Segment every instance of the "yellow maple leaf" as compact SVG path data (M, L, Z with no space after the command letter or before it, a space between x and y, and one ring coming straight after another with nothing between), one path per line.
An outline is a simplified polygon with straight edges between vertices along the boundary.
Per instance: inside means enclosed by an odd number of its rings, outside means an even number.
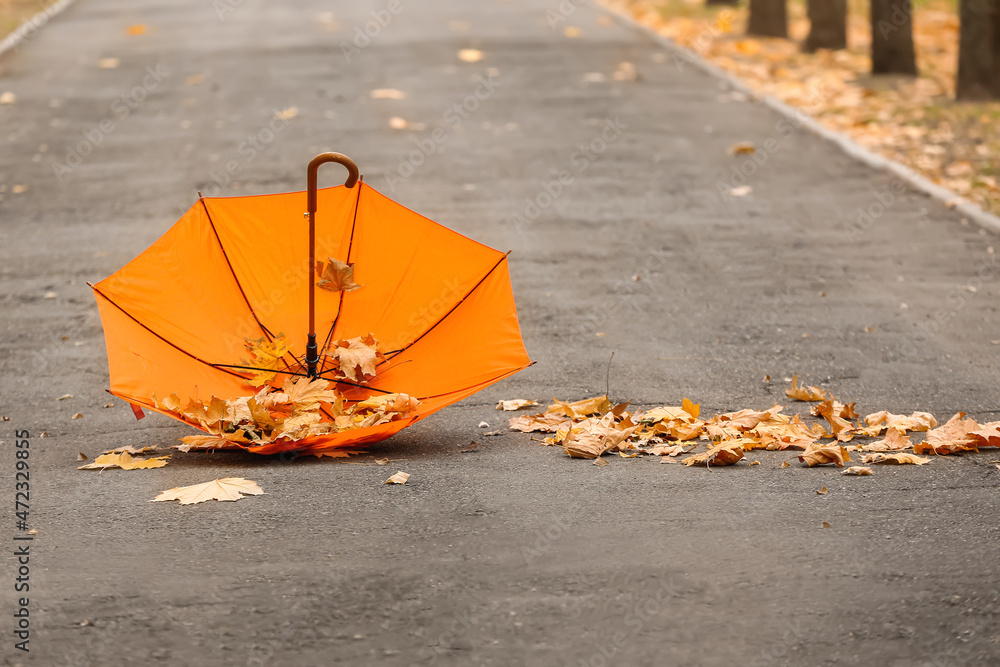
M282 364L281 358L288 352L290 348L283 335L279 334L273 341L265 337L255 340L245 339L245 345L251 356L250 360L243 359L241 364L259 371L248 381L253 386L259 387L272 380L276 375L276 371Z
M582 400L571 403L566 402L553 398L554 403L548 406L546 410L546 414L564 414L569 417L575 419L582 419L594 414L605 414L612 408L611 403L606 395L596 397Z
M510 430L525 432L556 432L562 426L572 421L563 413L553 414L522 415L510 418L509 425Z
M286 396L285 401L291 404L296 411L310 410L318 410L321 403L337 403L340 397L336 391L330 389L331 383L325 380L319 379L313 380L307 377L294 377L290 376L284 382L282 390Z
M125 470L159 468L167 465L167 460L169 455L160 457L146 458L142 459L138 458L133 458L131 454L124 450L123 452L114 454L103 454L97 457L92 463L80 467L77 469L98 469L103 470L107 468L120 468Z
M331 257L326 265L322 261L317 261L316 272L320 277L315 285L321 289L332 292L353 291L363 286L354 282L354 264L348 264Z
M803 453L798 456L799 460L810 467L829 463L833 463L838 467L843 467L844 463L851 460L849 452L842 446L836 443L825 444L823 443L813 443L807 446Z
M942 426L928 431L925 441L916 445L914 449L917 454L926 454L947 455L962 451L979 451L973 433L980 428L976 421L970 418L965 419L965 412L958 412Z
M180 438L183 444L173 446L180 451L185 452L192 450L237 449L241 449L236 443L222 436L216 435L191 435Z
M723 441L711 447L705 452L685 458L681 462L687 466L699 465L716 466L724 466L731 465L744 458L744 449L741 442L737 441Z
M894 428L889 428L884 439L859 447L859 450L864 451L874 452L898 450L906 449L912 446L910 438L901 431Z
M260 495L264 493L256 482L242 478L223 478L199 484L182 487L178 487L162 492L150 502L160 502L178 500L181 505L197 504L208 500L231 501L239 500L245 495Z

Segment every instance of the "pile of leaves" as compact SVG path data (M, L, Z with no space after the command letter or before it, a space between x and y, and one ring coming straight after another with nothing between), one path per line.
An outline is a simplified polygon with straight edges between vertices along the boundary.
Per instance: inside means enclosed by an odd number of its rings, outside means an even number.
M810 30L804 2L789 3L789 40L745 36L747 6L708 6L683 0L604 0L605 4L649 26L681 46L745 81L752 89L773 96L811 116L829 128L847 134L864 147L903 164L992 212L1000 210L1000 103L954 103L959 23L954 1L932 0L912 6L915 45L919 77L875 79L869 75L871 34L867 4L851 0L848 15L848 50L803 53L800 45ZM681 56L678 66L686 66Z
M419 404L418 400L401 392L373 396L360 402L348 403L330 381L305 377L288 376L279 389L268 385L251 396L223 399L214 396L207 402L192 400L183 406L176 393L162 400L153 397L157 408L175 415L205 431L208 435L195 435L182 438L181 450L210 449L253 448L281 440L296 442L319 436L365 428L412 416Z
M680 405L630 411L627 403L613 405L606 395L570 403L556 400L541 414L511 417L510 430L551 434L541 441L543 445L560 446L569 457L599 460L607 452L627 458L646 456L675 457L687 455L680 461L687 465L725 466L735 464L751 450L794 451L796 459L808 466L830 464L840 467L852 461L851 454L856 452L864 464L926 464L930 461L915 454L947 455L989 447L1000 447L1000 421L980 425L960 411L941 427L931 413L917 411L907 415L878 411L861 418L852 403L843 404L817 387L799 385L796 376L785 393L794 400L816 403L809 412L819 419L808 425L799 414L786 414L780 404L761 411L746 409L702 418L700 406L685 398ZM926 432L926 439L914 445L908 434ZM856 439L868 442L848 445ZM856 470L851 474L871 474Z

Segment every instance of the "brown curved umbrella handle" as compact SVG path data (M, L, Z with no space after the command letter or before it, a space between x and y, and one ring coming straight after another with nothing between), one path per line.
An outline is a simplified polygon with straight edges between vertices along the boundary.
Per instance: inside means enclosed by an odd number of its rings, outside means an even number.
M348 169L349 174L344 186L348 188L353 188L359 179L359 169L352 159L345 155L334 152L328 152L318 155L309 162L308 169L308 204L307 209L308 213L315 213L317 209L317 188L318 170L321 165L330 162L335 162L342 165Z

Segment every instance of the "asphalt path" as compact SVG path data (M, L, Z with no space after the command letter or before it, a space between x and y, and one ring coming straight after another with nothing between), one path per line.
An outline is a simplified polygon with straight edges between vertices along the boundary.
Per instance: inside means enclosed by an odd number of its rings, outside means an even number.
M784 379L795 373L870 412L927 410L943 421L959 409L984 422L997 415L997 239L931 199L861 164L591 5L539 0L321 2L80 0L15 51L0 57L0 90L16 93L16 103L0 106L0 323L3 499L11 506L1 597L4 665L881 665L979 665L1000 662L996 451L847 478L830 469L779 468L783 455L753 452L762 465L709 470L617 458L603 468L536 445L525 433L482 437L481 420L503 430L507 416L493 409L498 398L577 399L605 392L643 407L699 400L705 413L784 403ZM170 445L191 430L155 414L137 422L123 402L110 399L102 329L90 288L156 240L202 193L227 195L303 190L307 160L324 149L353 156L369 184L407 206L488 245L507 250L524 339L535 366L375 446L352 462L177 453L162 470L78 472L76 455L124 445ZM15 428L31 433L30 654L16 650L14 523ZM147 502L163 489L227 476L254 478L267 495L188 507ZM741 140L756 143L756 155L730 156L728 148ZM405 487L381 484L397 468L413 475ZM374 89L402 90L405 99L375 99ZM478 63L459 59L460 49L481 50Z

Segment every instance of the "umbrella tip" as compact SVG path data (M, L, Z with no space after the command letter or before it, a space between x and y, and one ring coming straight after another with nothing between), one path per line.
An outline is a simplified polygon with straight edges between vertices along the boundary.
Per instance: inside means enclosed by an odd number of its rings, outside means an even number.
M204 198L202 193L201 191L197 191L197 193L199 197L199 199L203 199Z

